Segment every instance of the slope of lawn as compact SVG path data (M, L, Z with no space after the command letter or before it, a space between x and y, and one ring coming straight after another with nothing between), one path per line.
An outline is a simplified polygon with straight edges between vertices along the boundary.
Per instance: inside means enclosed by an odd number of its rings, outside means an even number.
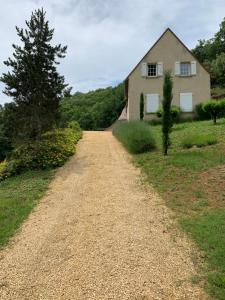
M19 227L22 222L29 214L35 205L38 201L44 194L55 171L46 170L44 171L29 171L20 175L6 179L5 181L0 182L0 248L7 243L9 239Z
M205 282L205 287L214 299L225 299L225 119L219 119L217 125L213 125L212 121L191 122L176 124L171 135L171 146L168 157L162 156L161 139L161 126L151 126L151 130L155 136L158 144L157 150L147 153L135 155L134 160L137 165L140 166L146 175L146 180L156 188L163 198L168 206L176 213L180 225L195 241L198 246L203 253L203 257L208 264L200 269L198 281ZM189 149L182 148L182 141L189 136L198 136L199 134L213 137L218 141L214 144L199 148L195 146Z

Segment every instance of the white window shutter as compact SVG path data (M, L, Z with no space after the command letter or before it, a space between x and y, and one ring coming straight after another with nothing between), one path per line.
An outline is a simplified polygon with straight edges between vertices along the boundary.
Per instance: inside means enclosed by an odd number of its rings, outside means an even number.
M196 70L197 72L196 67L196 61L191 61L191 75L196 75Z
M159 94L147 94L146 97L146 101L147 103L146 108L146 112L149 113L155 113L159 108Z
M180 93L180 107L182 112L192 112L193 110L193 98L192 93Z
M158 70L157 75L159 76L163 76L163 62L158 62L157 65L157 72Z
M144 61L141 65L141 76L143 77L147 77L147 63L145 62Z
M180 62L175 62L175 75L180 75Z

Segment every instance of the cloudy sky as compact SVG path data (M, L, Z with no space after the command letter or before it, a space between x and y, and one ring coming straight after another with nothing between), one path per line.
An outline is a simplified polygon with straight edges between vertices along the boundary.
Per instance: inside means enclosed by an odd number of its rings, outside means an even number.
M66 81L73 87L73 91L85 91L117 84L123 80L132 68L165 29L169 27L176 33L189 48L193 48L199 39L208 39L217 31L224 16L225 6L225 0L97 0L0 0L1 7L0 12L0 73L7 71L3 61L13 54L11 44L19 42L14 26L25 27L25 20L29 19L31 12L36 9L42 7L46 10L50 25L55 28L54 42L69 46L66 58L61 61L60 72L65 75ZM0 82L0 104L11 100L1 92L4 87Z

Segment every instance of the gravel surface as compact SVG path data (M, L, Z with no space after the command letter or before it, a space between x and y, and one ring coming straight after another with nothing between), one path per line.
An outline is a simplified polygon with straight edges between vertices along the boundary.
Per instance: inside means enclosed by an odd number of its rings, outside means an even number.
M121 300L126 299L142 300L153 299L207 299L201 288L191 284L190 278L196 273L190 257L192 252L190 244L186 238L174 230L172 215L155 192L141 184L139 171L130 163L130 157L113 136L111 132L84 132L84 138L78 143L77 152L66 165L57 172L48 192L6 248L0 252L0 299L14 300L35 299L55 300L60 299L83 300L94 299L98 300L107 299Z

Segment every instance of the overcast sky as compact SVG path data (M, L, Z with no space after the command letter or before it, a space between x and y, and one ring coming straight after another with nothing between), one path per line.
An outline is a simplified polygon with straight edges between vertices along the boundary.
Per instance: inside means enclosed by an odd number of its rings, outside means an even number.
M117 84L123 80L129 72L167 27L171 28L189 48L193 48L199 39L210 39L217 30L225 14L225 0L219 0L93 0L0 0L1 7L0 12L0 73L7 71L3 61L12 55L12 43L19 43L14 26L25 27L25 20L29 19L32 11L42 6L46 11L51 27L55 28L54 42L68 45L67 56L61 62L59 70L66 77L66 82L73 86L73 91L86 91ZM0 104L11 100L2 93L4 86L0 82Z

